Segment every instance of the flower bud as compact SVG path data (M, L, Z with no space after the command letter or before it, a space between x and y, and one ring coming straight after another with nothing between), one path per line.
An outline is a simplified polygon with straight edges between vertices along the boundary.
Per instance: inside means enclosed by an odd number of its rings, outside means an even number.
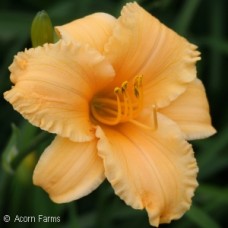
M33 20L31 30L31 39L33 47L36 47L44 44L45 43L53 43L54 39L52 22L51 22L50 18L47 13L43 10L43 11L38 12Z

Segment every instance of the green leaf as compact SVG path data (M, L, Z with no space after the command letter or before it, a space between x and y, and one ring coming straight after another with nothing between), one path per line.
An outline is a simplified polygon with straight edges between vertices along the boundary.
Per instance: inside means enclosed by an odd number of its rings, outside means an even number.
M14 125L12 125L12 133L10 138L2 155L2 163L3 169L7 172L12 174L21 162L27 155L40 147L42 143L46 142L47 140L50 141L51 137L48 133L41 131L38 135L37 132L37 128L33 126L27 122L23 122L23 124L18 128Z
M216 135L212 138L207 140L203 140L200 142L195 142L197 143L195 144L199 146L199 150L203 152L198 155L198 161L200 169L200 171L199 175L200 179L204 179L216 174L217 173L223 170L227 167L228 161L228 154L226 153L226 149L228 145L227 137L228 133L228 128L226 128L222 131L221 131Z
M199 0L192 0L190 1L185 1L185 3L183 7L180 12L180 13L176 18L175 31L183 35L187 34L189 28L192 20L194 18L195 12L200 4L201 1Z
M190 211L186 213L186 215L190 220L201 228L218 228L220 227L214 219L208 214L200 208L196 206L192 205L191 209Z
M197 192L199 195L201 202L205 202L205 206L204 207L206 211L208 211L212 212L223 206L226 207L228 206L228 187L225 187L227 188L211 185L207 185L203 184L205 185L200 185L200 186L197 191ZM211 203L206 203L209 202Z
M79 225L79 221L78 214L76 208L76 204L75 206L74 202L68 204L69 218L69 223L70 227L78 228L80 227Z
M19 130L13 123L12 126L12 134L4 151L3 150L2 159L2 163L3 169L7 172L12 174L14 171L11 165L13 160L17 157L19 153L18 146L18 140L20 135Z
M0 29L1 27L0 40L3 41L7 41L12 39L16 37L17 38L22 38L28 37L29 33L29 28L31 24L32 19L32 15L31 13L27 13L17 10L19 11L13 10L10 11L6 10L0 10Z

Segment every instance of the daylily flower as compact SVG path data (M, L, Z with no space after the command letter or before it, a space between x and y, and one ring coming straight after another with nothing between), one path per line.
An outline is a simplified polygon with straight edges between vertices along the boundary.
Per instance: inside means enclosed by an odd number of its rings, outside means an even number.
M5 98L19 112L34 125L57 135L55 139L42 155L35 169L33 179L35 185L39 185L48 192L52 200L59 203L75 200L88 194L99 186L105 178L110 182L117 195L129 205L136 209L146 209L151 225L157 226L161 223L168 223L173 219L178 219L189 209L194 191L197 186L196 174L198 170L192 147L186 140L208 137L216 132L211 123L208 104L204 88L200 80L196 78L196 62L200 59L197 47L165 26L143 9L136 3L128 3L123 9L118 19L104 13L96 13L56 28L61 40L54 44L47 44L18 53L10 67L11 74L10 78L14 86L4 94Z

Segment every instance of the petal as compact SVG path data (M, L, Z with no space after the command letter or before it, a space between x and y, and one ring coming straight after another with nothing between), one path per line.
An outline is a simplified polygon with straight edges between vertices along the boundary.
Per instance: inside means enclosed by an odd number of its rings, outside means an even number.
M104 13L96 13L85 17L84 18L75 20L69 23L62 26L58 26L57 25L56 30L64 40L72 41L75 40L81 43L86 43L90 45L102 53L104 48L104 45L107 41L112 32L112 30L116 21L116 19L112 16L108 14Z
M113 35L105 47L105 54L115 68L117 76L113 86L119 86L123 81L132 79L134 77L139 74L144 76L144 100L147 105L153 104L159 107L165 106L172 100L185 91L187 83L193 80L196 76L195 62L199 59L199 53L196 49L195 45L191 44L185 39L174 32L161 23L154 17L136 4L138 3L129 3L124 7L113 31Z
M160 115L159 114L158 125L158 129L154 131L138 127L130 123L119 125L116 129L103 127L97 129L96 134L100 139L98 143L98 154L103 158L106 178L111 182L116 194L128 204L137 209L146 209L148 213L151 225L157 226L161 223L167 223L182 216L185 211L189 209L194 191L197 185L196 176L198 169L193 154L192 148L183 138L181 133L175 123ZM144 122L147 126L151 124L150 122Z
M13 63L10 67L11 75L11 81L16 85L4 94L6 100L10 102L14 108L33 124L47 131L61 135L63 137L67 137L74 141L86 141L91 140L94 136L93 130L89 116L89 103L93 95L113 79L114 73L112 66L107 61L107 60L96 51L84 45L75 45L61 41L55 44L48 44L43 47L27 50L18 54L15 58Z
M57 136L50 146L45 150L40 159L34 171L33 180L34 184L42 187L46 191L47 191L51 199L55 202L60 203L67 202L78 199L90 193L100 185L104 179L104 170L102 160L98 157L96 148L97 140L95 140L88 142L82 142L80 143L71 141L65 138L59 137Z
M211 120L209 112L209 107L204 87L202 83L198 78L188 85L186 92L181 95L168 106L159 110L159 111L177 123L181 129L185 134L188 140L201 138L208 137L214 134L216 131L211 124Z

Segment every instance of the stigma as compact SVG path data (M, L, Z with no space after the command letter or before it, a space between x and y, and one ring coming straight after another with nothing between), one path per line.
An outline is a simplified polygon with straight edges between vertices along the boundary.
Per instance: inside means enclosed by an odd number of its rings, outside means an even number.
M98 96L93 99L91 103L91 112L93 119L103 124L111 126L117 125L117 124L126 122L130 122L138 126L148 129L153 130L157 128L157 117L156 106L153 106L154 127L152 128L141 123L136 120L137 116L139 115L143 108L143 75L137 75L131 82L125 81L119 86L114 88L113 92L111 96Z

